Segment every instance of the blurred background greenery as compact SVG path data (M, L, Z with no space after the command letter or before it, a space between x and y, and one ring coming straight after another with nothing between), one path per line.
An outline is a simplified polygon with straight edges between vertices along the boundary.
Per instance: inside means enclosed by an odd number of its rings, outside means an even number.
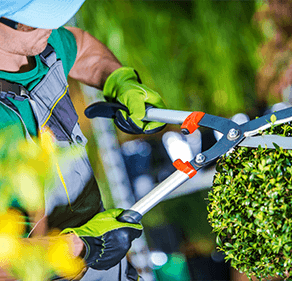
M189 1L177 1L109 0L93 1L87 0L79 12L79 26L89 32L108 46L124 65L134 67L139 72L143 82L160 93L169 108L183 110L200 110L217 115L230 116L236 113L256 110L255 76L259 63L257 48L262 38L261 34L253 21L253 16L259 4L258 1L211 1L207 0Z

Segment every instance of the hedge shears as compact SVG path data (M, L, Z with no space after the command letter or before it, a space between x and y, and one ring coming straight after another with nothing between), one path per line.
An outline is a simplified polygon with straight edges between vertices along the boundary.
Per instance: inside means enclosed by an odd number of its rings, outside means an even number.
M276 148L275 144L284 149L292 149L292 137L285 137L274 135L258 135L260 131L266 130L272 126L290 122L292 119L292 107L268 114L240 125L227 118L212 115L202 112L194 112L154 108L148 107L143 121L156 121L164 123L181 125L181 130L183 134L190 134L197 130L200 126L212 129L220 132L223 136L209 149L196 155L193 160L184 162L179 158L172 163L177 170L136 203L129 209L124 211L117 220L132 223L138 223L146 213L160 202L169 194L189 179L195 176L198 171L212 162L216 160L237 146L254 147L260 146L272 149ZM85 115L89 118L101 117L114 118L117 110L124 110L128 112L127 107L118 103L98 102L90 105L85 111Z

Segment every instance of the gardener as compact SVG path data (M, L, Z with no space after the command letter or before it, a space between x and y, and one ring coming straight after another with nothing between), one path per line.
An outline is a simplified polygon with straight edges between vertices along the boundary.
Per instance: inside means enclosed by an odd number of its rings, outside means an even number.
M119 112L116 122L117 126L125 132L134 134L159 132L165 124L151 122L145 123L141 121L145 114L145 102L157 107L165 107L160 96L142 84L136 71L129 67L123 67L111 52L100 42L89 34L77 28L62 27L77 11L85 0L71 0L64 1L54 0L46 1L38 0L8 1L0 0L0 78L1 94L0 101L0 130L12 124L18 126L19 137L29 139L41 138L42 134L49 132L56 145L70 147L75 146L84 147L87 141L81 131L77 122L78 118L69 96L67 78L69 76L86 84L102 90L108 100L120 102L127 106L130 113L129 117L125 112ZM46 194L45 198L48 229L59 228L64 235L71 235L75 244L76 254L84 258L88 269L81 280L139 280L138 274L126 260L125 256L133 240L141 235L142 226L138 224L126 224L118 222L116 218L121 211L117 210L104 211L99 190L86 154L76 160L69 173L59 168L54 192ZM100 224L105 218L108 224Z

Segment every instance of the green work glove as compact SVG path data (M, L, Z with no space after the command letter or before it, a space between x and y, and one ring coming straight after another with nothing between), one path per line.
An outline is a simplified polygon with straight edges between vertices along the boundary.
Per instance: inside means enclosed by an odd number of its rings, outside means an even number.
M104 86L103 92L106 99L111 102L118 102L126 106L129 110L129 114L125 111L119 110L114 121L118 128L127 133L132 134L151 134L160 131L165 127L165 123L141 121L145 116L145 104L149 104L151 106L159 108L165 108L165 106L160 95L143 84L140 79L137 72L133 68L127 67L123 67L114 71L107 79Z
M127 253L131 246L131 242L136 238L140 237L143 228L141 224L120 223L116 218L123 212L123 209L111 209L97 214L85 224L79 227L73 228L67 228L62 231L61 234L71 233L72 232L83 240L86 249L86 253L84 259L89 267L99 270L106 270L118 264Z

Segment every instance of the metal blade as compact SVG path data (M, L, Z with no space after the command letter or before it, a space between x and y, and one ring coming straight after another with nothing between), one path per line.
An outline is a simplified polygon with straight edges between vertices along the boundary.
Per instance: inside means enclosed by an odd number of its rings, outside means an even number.
M258 147L260 144L263 148L266 147L271 149L275 149L274 143L275 143L280 147L284 149L292 149L292 137L284 137L276 135L265 135L263 136L258 136L245 138L242 142L238 144L239 146L250 147Z
M276 119L276 121L272 124L277 125L290 122L292 121L292 107L290 107L285 109L265 115L261 117L248 122L241 125L241 129L244 134L245 137L250 137L255 135L260 131L266 130L272 126L271 117L273 115L275 115Z

